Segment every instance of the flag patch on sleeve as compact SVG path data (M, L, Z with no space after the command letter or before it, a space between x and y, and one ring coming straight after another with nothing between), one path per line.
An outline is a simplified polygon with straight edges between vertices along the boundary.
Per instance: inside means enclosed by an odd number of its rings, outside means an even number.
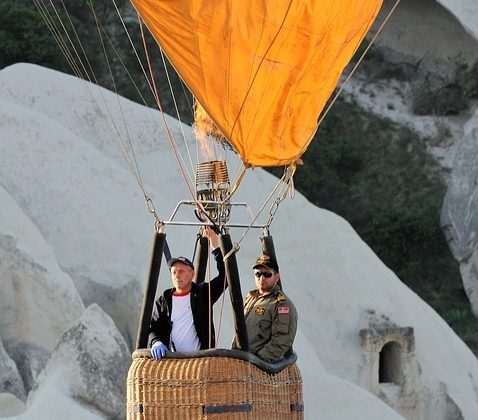
M281 314L288 314L289 312L289 307L283 306L282 306L278 308L278 313Z

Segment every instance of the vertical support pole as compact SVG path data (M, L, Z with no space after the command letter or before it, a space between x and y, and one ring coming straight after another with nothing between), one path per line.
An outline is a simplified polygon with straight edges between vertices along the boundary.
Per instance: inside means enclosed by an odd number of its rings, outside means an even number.
M267 235L269 236L263 236L261 237L262 247L262 253L269 256L277 261L275 253L275 249L272 236Z
M276 254L275 253L275 249L272 236L268 235L267 236L263 236L261 237L262 247L262 253L269 256L275 260L277 262ZM278 284L281 290L282 290L282 284L280 278Z
M147 347L148 338L153 306L156 293L157 285L160 271L163 252L166 239L166 234L164 233L155 232L155 234L151 256L149 273L147 282L141 311L136 343L136 349L145 348Z
M242 294L240 284L236 256L233 252L225 261L225 268L233 311L235 332L235 341L238 349L245 351L249 351L249 343L244 314ZM219 241L222 253L225 256L233 249L232 242L229 234L219 235Z
M209 253L209 242L207 237L201 236L199 239L198 247L196 255L196 259L194 263L196 271L196 282L198 285L204 282L206 273L208 257Z

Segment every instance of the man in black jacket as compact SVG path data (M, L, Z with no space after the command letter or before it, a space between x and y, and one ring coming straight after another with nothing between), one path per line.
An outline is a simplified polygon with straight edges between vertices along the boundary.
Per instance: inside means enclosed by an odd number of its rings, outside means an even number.
M215 334L214 330L212 306L219 298L226 288L224 263L221 251L217 246L217 235L210 229L205 229L204 235L208 236L211 248L216 261L218 276L209 282L205 282L198 285L193 280L195 276L194 265L190 260L184 257L173 258L168 263L174 287L164 291L162 295L156 300L150 325L149 344L153 358L159 360L164 356L167 350L178 351L196 351L215 347Z

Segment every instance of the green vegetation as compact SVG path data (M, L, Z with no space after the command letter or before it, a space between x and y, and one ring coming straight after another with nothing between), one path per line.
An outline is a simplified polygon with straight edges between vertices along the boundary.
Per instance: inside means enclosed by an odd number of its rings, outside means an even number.
M0 3L0 68L19 62L29 62L52 68L63 70L67 68L65 60L44 22L42 18L33 4L14 0L2 0Z
M412 108L414 113L418 115L436 115L440 116L457 114L467 108L470 100L478 98L478 62L471 67L466 64L462 64L458 66L453 78L448 78L428 73L418 78L412 85Z

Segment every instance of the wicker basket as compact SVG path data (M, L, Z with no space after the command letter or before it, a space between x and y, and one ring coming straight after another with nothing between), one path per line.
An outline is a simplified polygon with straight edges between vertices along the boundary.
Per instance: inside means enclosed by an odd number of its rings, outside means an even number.
M164 358L160 361L156 361L146 356L146 352L136 351L133 355L133 361L128 373L127 384L127 420L152 419L215 419L219 418L236 419L303 419L303 409L302 382L299 369L295 363L274 374L267 373L248 361L224 356L229 351L223 351L220 356L191 357L187 358Z

